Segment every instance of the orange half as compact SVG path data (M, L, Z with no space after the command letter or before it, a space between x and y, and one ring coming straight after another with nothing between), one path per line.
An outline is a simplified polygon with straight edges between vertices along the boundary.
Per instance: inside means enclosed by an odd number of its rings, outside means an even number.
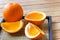
M41 38L45 35L43 31L37 26L31 23L28 23L25 28L25 35L29 38L34 38L32 39L37 38Z
M10 33L14 33L19 31L19 29L20 31L22 27L23 29L23 24L24 24L22 20L21 21L13 22L5 22L1 23L2 30L3 28L6 32Z
M25 17L25 19L26 23L30 22L36 25L38 25L42 24L45 20L46 16L45 13L36 11L35 11L28 13Z

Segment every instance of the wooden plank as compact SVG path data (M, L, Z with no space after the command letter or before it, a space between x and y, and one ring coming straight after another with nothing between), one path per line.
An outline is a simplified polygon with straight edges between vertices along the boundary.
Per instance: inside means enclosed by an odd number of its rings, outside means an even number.
M60 23L53 23L52 25L52 29L55 30L60 30Z
M50 4L46 5L38 5L26 6L22 6L24 10L24 14L25 16L28 12L36 10L37 11L45 12L47 14L45 15L52 16L60 16L59 12L60 14L60 6L59 5L60 3L57 4L55 4L51 5L53 4L49 5ZM0 13L2 13L2 9L4 6L5 5L1 5L0 8Z
M60 39L60 35L59 37L60 34L60 30L57 30L53 31L53 39Z
M24 10L24 15L26 15L28 12L30 12L30 11L34 11L35 9L37 11L45 12L47 16L48 15L48 16L60 16L59 12L60 13L60 5L59 4L60 4L60 1L57 2L57 1L53 1L51 0L51 2L49 0L46 1L39 0L38 2L37 0L34 1L34 0L33 1L30 0L30 1L27 1L27 0L24 1L20 1L23 8ZM0 13L2 13L2 9L6 3L8 3L9 1L5 1L5 3L2 0L0 4L1 6L0 6ZM19 3L18 0L17 1ZM13 0L16 1L16 0ZM26 3L29 2L29 3ZM11 0L12 1L12 0ZM40 1L41 1L41 2ZM34 4L33 3L34 3Z
M52 39L55 40L60 40L60 39Z
M24 2L22 3L27 2L34 2L37 3L35 2L42 3L49 3L60 2L60 0L23 0L25 1L21 0L0 0L2 2L11 1L20 2Z
M53 35L53 40L60 40L60 35L59 37L60 33L60 23L52 23Z
M52 22L56 23L60 23L60 16L53 16L52 18ZM55 14L54 13L54 15L55 15Z
M26 3L27 4L28 3L28 6L29 4L40 4L41 3L41 4L44 3L45 4L45 3L55 3L55 2L60 2L60 1L54 0L54 1L53 0L50 0L50 1L49 0L24 0L24 1L21 1L21 0L10 0L10 1L14 1L19 3L21 2L21 3L24 3L25 4ZM29 2L29 3L28 2Z

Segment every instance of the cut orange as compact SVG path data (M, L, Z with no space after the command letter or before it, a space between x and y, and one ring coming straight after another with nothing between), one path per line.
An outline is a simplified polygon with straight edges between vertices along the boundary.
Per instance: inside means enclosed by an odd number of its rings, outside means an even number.
M1 23L2 30L3 28L6 32L10 33L14 33L19 31L19 29L20 31L22 27L23 28L24 23L23 23L22 19L21 21L13 22L5 22Z
M39 27L31 23L28 23L25 28L25 35L29 38L33 39L38 38L42 38L45 34Z
M30 22L36 25L38 25L42 24L45 20L46 16L45 13L40 12L36 11L35 11L28 13L25 17L25 19L26 23Z

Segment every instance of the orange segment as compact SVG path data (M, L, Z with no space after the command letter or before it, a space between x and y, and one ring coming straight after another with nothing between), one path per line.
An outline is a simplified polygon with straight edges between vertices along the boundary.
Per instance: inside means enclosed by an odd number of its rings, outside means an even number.
M46 17L45 13L40 12L36 11L34 11L29 13L25 16L24 20L25 18L26 23L30 22L36 25L40 25L40 24L44 23Z
M22 21L12 22L5 22L1 23L1 27L6 31L10 33L14 33L20 30L23 26L23 21L21 20Z
M20 23L19 21L17 22L13 23L15 22L10 23L12 22L8 23L9 22L2 23L3 27L7 29L5 30L10 30L14 31L19 27ZM11 25L12 25L12 26L11 27ZM15 25L16 25L16 26L15 27Z
M28 31L29 35L33 36L40 32L38 28L34 25L30 24L30 27L28 27Z
M45 35L43 31L37 26L31 23L28 23L25 28L25 35L29 38L40 38L44 36Z

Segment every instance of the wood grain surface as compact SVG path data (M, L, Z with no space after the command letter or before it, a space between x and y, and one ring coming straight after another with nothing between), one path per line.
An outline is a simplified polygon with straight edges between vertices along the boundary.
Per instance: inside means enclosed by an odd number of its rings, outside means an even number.
M53 40L60 40L60 0L0 0L0 23L2 18L4 18L2 17L2 10L5 4L9 3L9 2L18 2L20 4L21 4L23 9L24 9L24 15L26 15L28 12L31 12L31 11L40 11L46 13L47 16L52 16L52 29L53 29ZM10 35L5 32L3 32L3 30L2 31L0 31L0 40L8 40L8 39L11 40L12 39L13 40L13 38L11 36L8 36L11 37L11 39L10 38L7 38L7 36ZM2 34L7 35L7 36L4 36L5 38L3 38ZM16 38L14 37L15 39L14 40L19 40L19 39L16 39L17 37ZM22 36L24 39L25 37ZM26 38L26 40L29 38ZM21 38L20 40L22 40ZM7 38L7 39L6 38Z

